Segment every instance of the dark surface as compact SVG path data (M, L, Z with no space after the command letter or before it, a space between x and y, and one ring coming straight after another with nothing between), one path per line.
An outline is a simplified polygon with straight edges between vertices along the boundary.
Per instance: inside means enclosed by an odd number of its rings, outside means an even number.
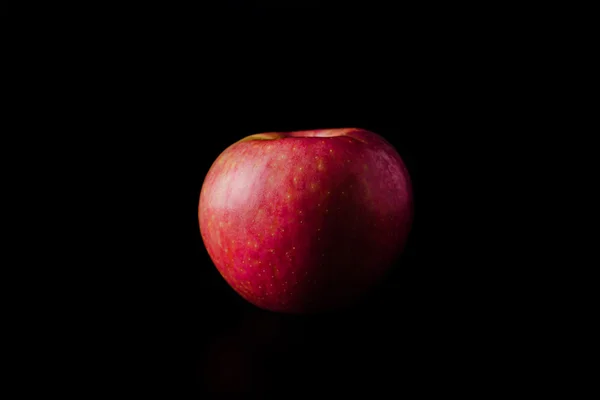
M166 398L196 398L201 394L247 393L288 397L301 392L318 395L381 391L392 395L475 392L480 385L494 391L520 379L515 370L527 363L528 356L513 360L511 343L522 340L524 333L516 324L506 325L527 275L508 254L518 240L501 232L520 229L509 223L507 205L520 199L513 183L506 180L494 160L507 161L501 149L514 146L523 128L514 120L522 111L508 67L495 46L496 34L482 35L478 26L465 33L450 21L436 30L428 17L439 17L438 11L423 14L322 11L309 6L302 11L247 8L191 11L132 10L111 15L110 23L82 18L57 28L58 36L37 36L38 62L48 66L38 88L44 89L36 101L60 106L45 120L53 133L44 139L75 150L59 160L64 174L74 177L66 208L81 207L78 223L93 231L90 236L75 228L78 246L69 242L69 254L77 254L77 289L80 293L66 302L79 309L70 320L79 326L70 340L84 336L83 359L93 365L98 382L86 388L92 392L114 382L129 384L131 394L164 392ZM355 127L371 130L390 140L405 161L414 185L415 219L407 248L388 279L358 306L329 316L287 316L262 311L240 299L218 274L203 245L197 222L197 207L202 181L215 158L231 143L255 132ZM521 307L518 318L531 318L535 313Z

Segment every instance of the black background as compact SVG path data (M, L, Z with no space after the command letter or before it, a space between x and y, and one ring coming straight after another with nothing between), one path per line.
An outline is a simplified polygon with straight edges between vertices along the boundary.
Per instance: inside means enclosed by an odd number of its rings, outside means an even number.
M283 7L233 4L219 8L173 9L83 10L67 24L55 24L34 39L36 57L30 76L41 91L34 101L55 107L44 120L54 133L41 139L62 146L67 158L54 154L73 194L60 204L78 216L69 253L78 266L75 273L65 272L78 294L66 299L78 328L67 340L83 341L82 362L95 365L85 372L97 381L86 388L93 393L112 383L128 384L128 393L160 392L174 399L230 393L289 396L302 392L334 394L381 391L391 394L495 391L524 379L530 353L514 358L514 343L528 340L522 324L535 317L532 304L515 306L531 273L517 264L510 251L519 244L517 235L504 236L504 228L514 232L511 205L519 201L516 181L507 180L506 172L516 160L506 152L519 146L521 134L531 127L519 119L532 110L527 102L535 84L520 85L519 76L535 70L522 60L536 48L524 38L512 47L506 44L507 31L484 11L476 22L463 25L439 9L376 12L350 8ZM361 304L343 312L324 316L287 316L262 311L243 301L222 279L206 253L198 228L197 207L202 181L216 157L233 142L256 132L355 127L376 131L394 145L409 169L415 190L415 220L407 248L388 279ZM517 59L504 56L508 46Z

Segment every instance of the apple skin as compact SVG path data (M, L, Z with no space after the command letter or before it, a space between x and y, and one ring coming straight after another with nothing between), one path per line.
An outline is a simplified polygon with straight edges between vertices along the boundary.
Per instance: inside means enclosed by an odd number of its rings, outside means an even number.
M221 275L236 292L249 302L265 310L289 313L307 313L327 311L351 305L382 279L404 247L413 221L413 196L410 178L404 163L394 148L379 135L363 129L345 128L250 135L227 148L214 162L205 178L200 195L198 212L200 232L208 253Z

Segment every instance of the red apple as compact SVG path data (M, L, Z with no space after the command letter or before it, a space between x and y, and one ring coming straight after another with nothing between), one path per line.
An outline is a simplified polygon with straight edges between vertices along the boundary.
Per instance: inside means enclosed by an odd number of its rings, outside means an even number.
M345 128L250 135L227 148L212 165L203 184L199 201L199 222L201 234L208 253L222 276L235 291L252 304L271 311L301 313L329 310L351 304L380 280L403 249L412 223L412 189L408 172L397 151L379 135L362 129Z

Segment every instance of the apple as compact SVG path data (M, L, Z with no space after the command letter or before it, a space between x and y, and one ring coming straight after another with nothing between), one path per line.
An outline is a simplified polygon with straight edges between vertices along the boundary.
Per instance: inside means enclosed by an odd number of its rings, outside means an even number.
M209 170L202 185L198 210L200 232L208 253L221 275L236 292L249 302L265 310L289 313L306 313L328 311L353 304L381 280L404 248L413 220L413 201L411 181L405 164L393 146L377 134L363 129L345 128L287 132L260 133L248 136L233 144L221 153Z

